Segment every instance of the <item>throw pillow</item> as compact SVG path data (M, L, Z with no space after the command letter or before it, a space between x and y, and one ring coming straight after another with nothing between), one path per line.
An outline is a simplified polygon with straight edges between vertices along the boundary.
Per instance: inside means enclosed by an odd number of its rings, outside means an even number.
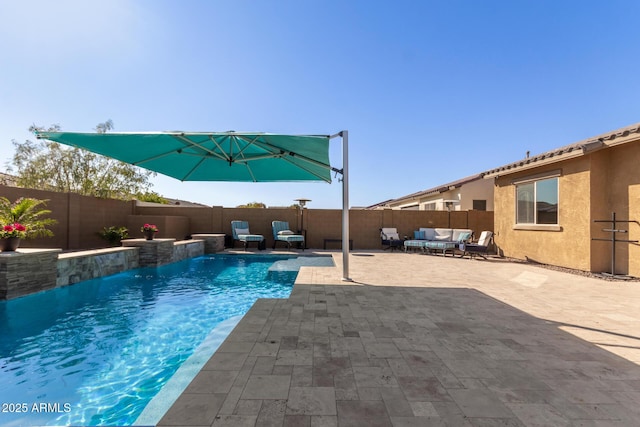
M458 237L458 242L466 242L471 237L471 233L467 232L462 232Z

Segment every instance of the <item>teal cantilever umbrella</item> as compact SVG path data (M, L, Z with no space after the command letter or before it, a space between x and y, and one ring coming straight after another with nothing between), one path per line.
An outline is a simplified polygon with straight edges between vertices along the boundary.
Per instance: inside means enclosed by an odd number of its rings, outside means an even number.
M343 244L345 267L342 275L348 280L348 226L347 130L335 135L285 135L262 133L224 132L215 133L197 132L92 133L62 132L37 132L37 137L84 149L184 181L237 181L244 182L313 181L331 182L331 171L343 174ZM329 139L340 135L343 140L343 169L333 168L329 162Z
M260 133L238 133L234 132L214 133L161 132L149 133L86 133L64 132L38 132L38 137L81 148L113 158L184 181L245 181L262 182L285 181L320 181L331 182L331 167L329 163L329 136L297 136Z

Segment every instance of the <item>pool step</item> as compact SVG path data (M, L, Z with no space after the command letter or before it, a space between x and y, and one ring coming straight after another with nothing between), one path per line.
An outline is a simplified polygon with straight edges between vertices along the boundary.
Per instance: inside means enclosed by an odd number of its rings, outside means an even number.
M291 280L291 277L295 278L301 266L311 266L324 267L335 266L332 257L322 256L316 256L314 257L300 257L277 261L268 269L267 276L269 280L273 280L279 282L283 282Z

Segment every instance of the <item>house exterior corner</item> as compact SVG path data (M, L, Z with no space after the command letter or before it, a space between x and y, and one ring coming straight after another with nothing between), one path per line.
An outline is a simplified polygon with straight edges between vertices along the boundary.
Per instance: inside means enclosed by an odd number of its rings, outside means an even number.
M495 243L500 254L509 257L592 272L612 272L612 232L603 230L625 230L616 234L615 274L640 277L640 246L634 242L623 242L623 240L640 241L640 199L640 131L616 132L613 137L597 139L604 143L595 150L583 149L584 145L568 151L559 149L554 155L541 156L531 162L526 161L491 171L487 177L494 177ZM543 198L557 183L556 204ZM610 221L614 212L618 221L615 226Z

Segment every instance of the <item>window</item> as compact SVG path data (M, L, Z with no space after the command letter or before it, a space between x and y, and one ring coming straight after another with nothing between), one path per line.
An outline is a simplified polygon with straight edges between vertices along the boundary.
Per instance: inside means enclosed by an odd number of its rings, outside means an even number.
M517 204L516 213L516 224L545 224L558 225L558 177L552 178L527 182L516 185Z
M486 200L473 200L473 210L487 211L486 210Z
M434 202L430 203L426 203L424 206L424 210L431 211L437 210L436 209L436 203Z

